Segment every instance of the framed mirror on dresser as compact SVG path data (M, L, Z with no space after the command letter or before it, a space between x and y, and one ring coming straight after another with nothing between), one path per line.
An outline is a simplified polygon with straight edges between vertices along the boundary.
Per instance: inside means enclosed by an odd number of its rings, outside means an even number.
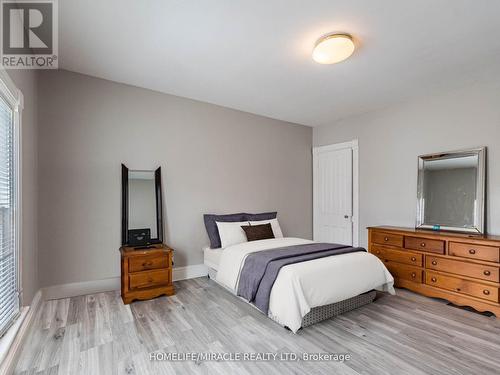
M418 156L418 171L416 228L409 228L382 226L368 228L368 250L382 260L395 279L395 286L409 289L427 296L446 299L457 305L472 307L481 312L488 311L500 317L500 236L489 235L485 234L485 215L486 147L481 147L465 150L430 154Z
M163 242L162 182L160 168L153 170L131 170L122 164L122 224L121 239L122 245L120 249L121 259L121 291L122 299L126 305L135 300L142 300L154 298L163 295L174 295L175 291L172 281L173 249Z
M484 233L485 203L485 182L486 172L485 168L486 154L486 147L422 155L418 157L417 207L416 214L416 228L476 233Z

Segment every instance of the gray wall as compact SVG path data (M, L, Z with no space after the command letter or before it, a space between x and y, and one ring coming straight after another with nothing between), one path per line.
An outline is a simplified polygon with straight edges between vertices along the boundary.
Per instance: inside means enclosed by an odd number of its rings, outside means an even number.
M287 123L229 109L64 71L45 71L40 74L39 191L39 219L40 279L42 286L119 276L120 216L120 162L132 169L149 169L162 168L166 224L166 240L175 250L175 266L200 264L203 260L201 247L208 243L202 219L202 213L277 210L285 235L310 238L312 234L312 128Z
M22 255L21 266L22 270L23 304L28 306L39 288L38 275L37 228L37 124L37 72L24 70L9 70L8 74L17 87L22 91L24 98L24 109L22 113L22 192Z
M500 153L500 82L478 83L443 95L405 103L396 106L350 118L328 126L314 128L313 137L313 145L325 145L359 138L360 242L365 246L367 242L366 226L386 224L413 227L415 223L417 172L417 156L422 154L481 146L488 146L487 217L487 230L491 233L500 234L500 169L498 165Z

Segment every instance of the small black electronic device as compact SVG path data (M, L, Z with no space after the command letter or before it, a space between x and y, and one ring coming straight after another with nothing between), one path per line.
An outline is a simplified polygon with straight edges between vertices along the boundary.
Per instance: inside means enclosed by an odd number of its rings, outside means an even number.
M131 246L142 246L147 245L151 243L151 231L148 227L144 229L132 229L128 230L128 238L129 242L128 245Z

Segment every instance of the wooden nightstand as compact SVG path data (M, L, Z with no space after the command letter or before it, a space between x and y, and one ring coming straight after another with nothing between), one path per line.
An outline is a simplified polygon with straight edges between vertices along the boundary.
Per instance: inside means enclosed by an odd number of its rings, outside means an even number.
M121 258L121 295L124 303L127 304L135 300L148 300L163 295L171 296L175 294L175 290L172 282L172 265L173 249L163 244L155 244L142 249L138 249L133 247L124 246L120 248Z

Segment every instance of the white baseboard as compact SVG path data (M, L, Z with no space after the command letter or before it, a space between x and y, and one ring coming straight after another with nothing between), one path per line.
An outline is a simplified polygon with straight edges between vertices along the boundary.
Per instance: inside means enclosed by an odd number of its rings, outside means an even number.
M10 346L5 357L1 362L0 369L0 375L12 374L22 347L25 337L33 322L38 310L41 306L43 301L42 297L43 297L41 289L35 295L30 306L25 308L29 310L23 315L22 315L11 329L16 328L15 325L18 325L15 335L12 342L7 344ZM1 339L5 339L8 333Z
M208 274L208 267L203 264L197 264L199 265L194 265L182 267L173 268L173 281L177 281L182 280L207 276Z
M67 298L77 296L104 292L108 291L119 290L121 281L119 277L114 277L112 278L90 281L71 283L51 286L43 288L43 296L44 300ZM173 281L177 281L182 280L206 276L208 275L208 268L203 264L202 264L173 268Z
M99 280L80 282L56 285L43 288L43 294L44 300L48 300L66 298L83 295L98 293L109 291L118 290L120 289L120 277L115 277L104 279Z

